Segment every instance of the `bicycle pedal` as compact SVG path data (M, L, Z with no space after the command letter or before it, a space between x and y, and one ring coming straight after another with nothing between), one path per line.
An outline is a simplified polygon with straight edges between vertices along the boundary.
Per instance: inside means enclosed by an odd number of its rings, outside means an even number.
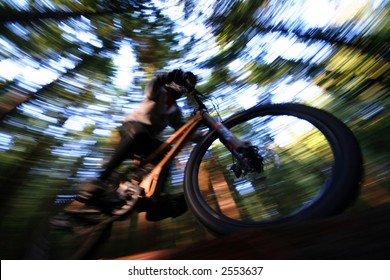
M126 200L130 198L134 198L142 195L144 191L144 189L138 185L130 182L128 181L125 182L120 184L117 190L117 192L120 198Z
M133 209L140 196L143 194L144 190L143 188L137 185L127 181L125 182L120 184L119 189L118 187L117 191L120 197L126 201L126 203L119 208L115 209L112 210L112 214L116 216L120 216L125 214L129 212L129 211Z

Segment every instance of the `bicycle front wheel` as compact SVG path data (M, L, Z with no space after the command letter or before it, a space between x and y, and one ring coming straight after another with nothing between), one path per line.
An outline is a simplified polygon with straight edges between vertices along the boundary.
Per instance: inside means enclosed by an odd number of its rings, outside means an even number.
M325 111L299 104L271 104L258 106L235 115L223 123L242 140L249 141L256 147L259 154L263 159L264 169L261 173L256 172L244 174L238 178L232 170L234 159L229 151L219 140L215 132L211 132L194 148L186 167L184 182L184 192L188 206L196 217L209 229L220 234L228 234L241 230L258 228L273 224L292 222L312 218L326 217L344 211L357 196L362 176L362 160L359 145L351 131L339 120Z

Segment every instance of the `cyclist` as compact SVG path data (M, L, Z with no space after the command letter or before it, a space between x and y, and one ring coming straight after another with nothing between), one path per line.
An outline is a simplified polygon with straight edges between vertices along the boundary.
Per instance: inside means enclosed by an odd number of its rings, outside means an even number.
M170 126L177 130L185 123L182 113L176 101L185 93L193 89L197 82L197 77L191 72L185 72L179 69L167 72L158 75L149 82L144 91L144 99L137 109L125 116L125 120L119 130L120 137L120 141L115 150L113 155L97 179L81 184L75 200L81 203L73 204L64 210L68 212L95 212L102 211L106 212L121 206L125 203L118 195L116 191L108 191L107 183L116 168L120 166L122 162L128 158L134 158L135 154L143 156L147 156L157 149L163 142L157 138L166 127ZM156 188L157 197L161 189L169 171L167 166L162 173ZM159 201L155 199L144 203L142 205L148 207L156 207ZM168 216L176 216L181 213L168 213ZM197 133L193 140L200 137L201 133ZM158 220L162 217L155 217L150 219Z

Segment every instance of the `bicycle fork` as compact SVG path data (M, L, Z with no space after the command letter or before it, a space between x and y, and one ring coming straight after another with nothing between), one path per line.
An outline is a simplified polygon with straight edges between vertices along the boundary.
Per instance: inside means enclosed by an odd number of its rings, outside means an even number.
M243 173L245 174L248 172L253 172L261 173L263 170L263 160L262 156L258 153L258 149L248 141L242 141L222 123L208 113L205 109L202 113L203 119L208 127L217 133L218 137L220 140L232 154L235 159L237 159L237 163L233 163L231 169L235 174L238 179Z
M235 157L239 160L242 156L242 151L247 148L251 145L249 142L245 142L236 137L234 133L233 133L224 125L220 122L214 117L210 115L207 111L203 111L202 116L207 126L212 130L216 132L218 136L221 141Z

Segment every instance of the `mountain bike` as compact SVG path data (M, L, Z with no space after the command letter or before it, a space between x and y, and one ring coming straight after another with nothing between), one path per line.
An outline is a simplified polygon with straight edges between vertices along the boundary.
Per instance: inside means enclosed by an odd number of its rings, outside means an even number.
M196 146L189 157L184 174L184 193L189 208L201 223L214 232L226 234L245 229L257 228L266 225L312 218L326 217L341 212L346 209L357 196L362 176L362 159L358 142L347 126L327 112L300 104L274 104L260 105L236 114L222 122L217 117L212 116L201 99L201 94L195 89L191 95L198 107L193 116L184 126L167 139L163 145L140 165L144 166L165 153L163 158L139 184L144 190L145 196L149 197L153 195L160 173L164 166L176 156L190 139L199 126L203 125L209 128L209 132Z
M362 156L358 142L349 128L341 121L326 111L300 104L291 103L279 104L261 104L235 114L223 121L219 116L206 107L203 94L194 89L188 96L195 101L197 108L187 123L173 134L149 157L136 160L138 170L147 170L145 175L134 184L130 178L121 182L118 189L129 196L128 205L99 224L100 228L131 212L140 197L153 197L162 169L173 160L191 140L194 133L203 126L209 130L195 146L190 154L184 171L183 186L186 203L193 214L204 226L213 232L222 235L284 223L289 223L309 219L327 217L344 211L353 203L359 193L363 170L362 165ZM163 158L156 164L150 165L158 158Z
M164 158L139 185L145 189L147 197L152 195L158 175L164 164L170 161L191 138L192 133L201 125L206 126L210 131L195 147L189 157L184 174L184 193L188 207L200 222L210 230L219 234L228 234L247 229L255 229L269 225L330 216L341 212L348 208L358 195L362 178L362 156L358 142L349 128L338 119L329 113L319 109L300 104L262 104L235 114L224 121L211 114L201 99L202 95L196 89L190 94L198 107L193 116L183 127L170 137L154 156L164 152L169 147L174 144Z

